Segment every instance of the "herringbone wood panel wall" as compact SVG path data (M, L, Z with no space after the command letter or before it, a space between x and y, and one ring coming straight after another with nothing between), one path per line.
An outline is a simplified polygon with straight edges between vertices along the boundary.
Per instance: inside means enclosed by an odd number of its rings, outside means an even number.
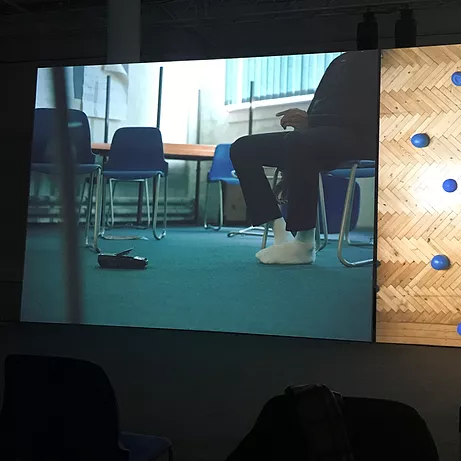
M450 177L461 183L461 87L456 87L450 79L454 71L461 71L461 45L447 46L383 51L381 76L379 188L378 197L378 258L381 262L378 272L377 317L377 341L384 342L461 346L461 337L457 333L457 326L461 321L461 186L454 194L443 191L442 182ZM452 266L446 271L434 271L429 263L435 254L443 254L449 257ZM413 148L410 139L414 133L427 133L431 139L430 146L422 149Z

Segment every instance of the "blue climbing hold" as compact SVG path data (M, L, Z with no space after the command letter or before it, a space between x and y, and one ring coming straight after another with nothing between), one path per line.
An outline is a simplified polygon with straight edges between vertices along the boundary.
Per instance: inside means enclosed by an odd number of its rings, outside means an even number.
M419 133L412 136L411 141L414 147L419 148L424 148L428 146L430 142L430 139L428 135L424 133Z
M459 71L453 73L451 78L452 82L455 86L461 86L461 72Z
M450 262L448 258L444 255L438 255L434 256L431 262L431 265L433 269L438 270L445 270L449 268L450 264Z
M460 323L457 327L457 331L458 335L460 335L461 337L461 325Z
M443 182L443 188L445 191L450 193L456 191L458 186L457 181L453 179L448 179Z

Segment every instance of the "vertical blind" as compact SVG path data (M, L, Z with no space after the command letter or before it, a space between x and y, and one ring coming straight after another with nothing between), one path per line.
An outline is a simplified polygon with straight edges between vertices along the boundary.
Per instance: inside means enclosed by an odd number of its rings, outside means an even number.
M327 67L340 53L324 53L318 54L232 59L226 60L226 76L225 105L249 102L250 98L250 82L254 81L254 100L267 100L302 95L308 95L314 93Z

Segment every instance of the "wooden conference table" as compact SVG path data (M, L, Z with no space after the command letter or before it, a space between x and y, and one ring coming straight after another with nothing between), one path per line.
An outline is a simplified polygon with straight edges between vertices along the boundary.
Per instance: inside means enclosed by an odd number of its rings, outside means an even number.
M181 144L163 143L165 159L178 160L195 161L197 165L196 170L194 209L194 223L198 224L199 214L200 184L201 170L201 163L204 161L212 161L214 156L215 145L187 144ZM101 156L106 161L110 156L111 143L92 143L92 149L94 153ZM140 182L138 193L139 200L138 202L137 223L141 225L142 216L143 188Z

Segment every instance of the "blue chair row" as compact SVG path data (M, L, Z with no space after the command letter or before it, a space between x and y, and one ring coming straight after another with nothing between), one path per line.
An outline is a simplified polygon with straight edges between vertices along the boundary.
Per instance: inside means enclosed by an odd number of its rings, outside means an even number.
M148 218L148 226L151 222L149 200L148 180L152 178L154 183L153 196L153 216L152 221L154 237L159 240L166 235L167 203L167 187L168 165L164 158L163 143L160 131L156 128L146 127L121 128L115 133L110 152L109 160L103 169L97 162L91 148L91 138L88 118L82 111L70 109L68 113L72 151L76 164L76 174L85 178L78 214L79 217L87 185L88 187L85 238L86 245L99 252L98 237L100 233L100 219L95 219L93 242L89 244L89 233L94 197L95 199L95 216L100 216L100 205L104 210L104 219L106 207L106 185L110 187L110 200L111 222L114 223L114 189L117 182L125 181L144 182L145 186ZM50 175L57 173L53 150L53 144L55 137L55 109L35 109L31 168L33 172ZM164 192L163 229L159 234L157 230L158 199L160 191L160 178L164 178Z

